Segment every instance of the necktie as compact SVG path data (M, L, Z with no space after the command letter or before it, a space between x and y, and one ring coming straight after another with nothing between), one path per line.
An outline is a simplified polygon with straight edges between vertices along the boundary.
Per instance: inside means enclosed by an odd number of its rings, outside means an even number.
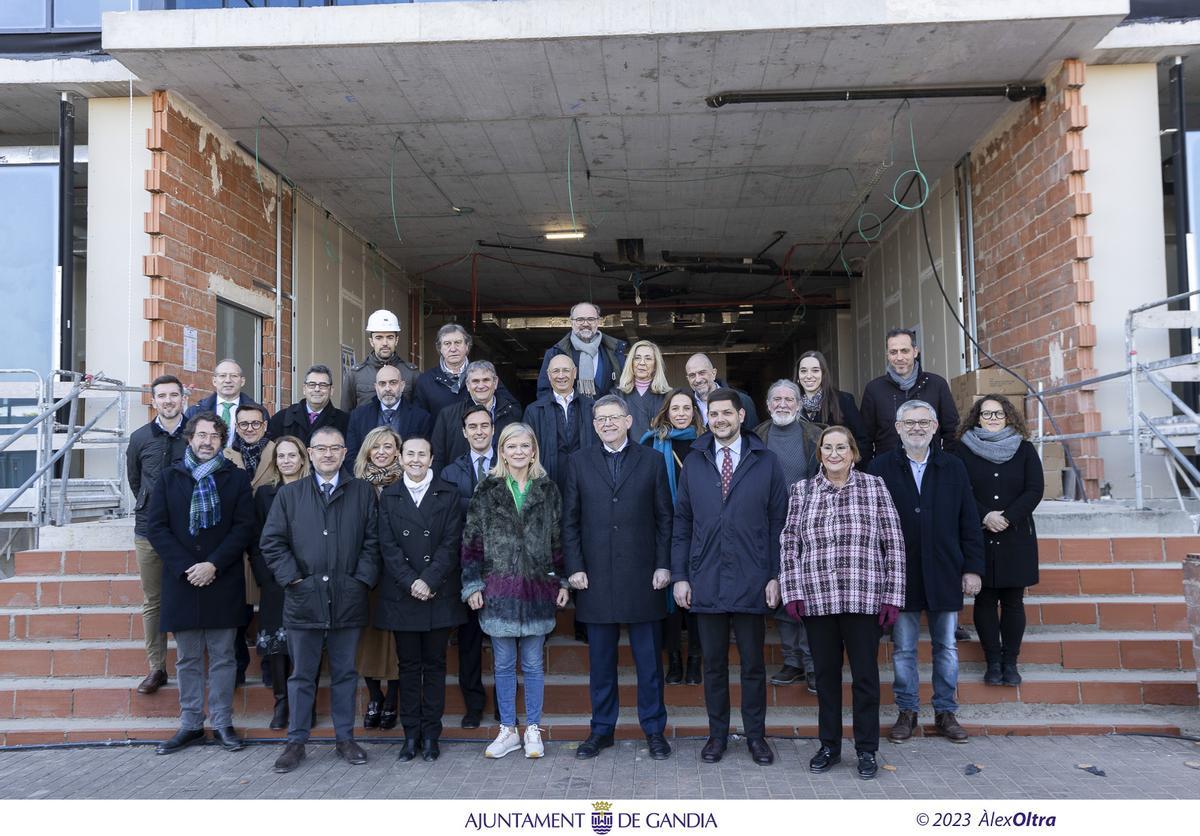
M477 465L476 478L477 482L482 482L486 477L487 469L486 465L487 461L487 457L481 455L477 460Z
M330 502L333 486L330 482L321 483L321 488L324 500L327 505Z
M384 408L382 411L383 425L387 426L395 430L395 409L390 409Z
M619 473L619 452L613 452L606 450L605 453L608 460L608 464L611 477L615 486Z
M729 447L723 447L724 456L721 468L721 477L722 499L726 499L730 490L733 471L732 455Z
M221 417L223 422L228 426L230 425L230 415L232 408L232 404L228 402L224 402L220 404L221 410Z
M309 412L308 416L310 423L310 425L314 424L319 416L319 413Z

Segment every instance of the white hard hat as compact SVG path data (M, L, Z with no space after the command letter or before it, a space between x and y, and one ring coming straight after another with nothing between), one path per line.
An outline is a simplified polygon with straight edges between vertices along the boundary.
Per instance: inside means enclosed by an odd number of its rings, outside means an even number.
M401 330L397 317L390 311L385 309L381 309L373 312L368 319L365 331L368 333L379 332L400 332Z

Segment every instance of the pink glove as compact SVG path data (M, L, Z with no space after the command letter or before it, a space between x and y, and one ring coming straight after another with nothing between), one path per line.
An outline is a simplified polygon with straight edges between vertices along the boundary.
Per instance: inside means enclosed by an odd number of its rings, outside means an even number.
M805 602L800 600L790 602L785 605L785 611L796 620L798 620L805 616L806 612Z
M891 627L896 623L899 613L899 609L895 606L883 604L880 609L878 616L878 622L880 627L885 630Z

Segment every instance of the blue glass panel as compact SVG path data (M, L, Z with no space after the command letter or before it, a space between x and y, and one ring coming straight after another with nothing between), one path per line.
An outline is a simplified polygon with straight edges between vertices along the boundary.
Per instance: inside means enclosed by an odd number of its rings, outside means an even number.
M5 368L31 368L46 373L55 365L56 347L53 342L55 328L53 303L55 292L57 257L58 202L57 187L58 171L55 165L0 165L0 253L5 253L0 262L0 353Z

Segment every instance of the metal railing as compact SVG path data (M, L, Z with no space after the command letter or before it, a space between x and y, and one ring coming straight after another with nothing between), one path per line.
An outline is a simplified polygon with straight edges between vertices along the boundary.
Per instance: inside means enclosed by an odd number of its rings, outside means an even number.
M75 510L86 510L91 514L125 515L129 511L124 450L128 442L128 393L142 394L143 388L125 386L122 381L68 370L54 370L48 378L33 369L0 369L0 398L34 401L35 414L21 426L0 425L0 452L36 452L33 472L16 488L0 491L0 527L36 527L69 524ZM72 452L106 448L116 449L116 477L109 479L72 477ZM116 427L102 427L97 424L115 411ZM83 401L94 402L98 408L85 411L80 408ZM33 377L34 381L11 381L14 376ZM24 519L10 519L15 511L24 515ZM59 417L66 412L66 422L60 423ZM59 464L58 477L53 473Z
M1127 436L1131 440L1136 509L1146 509L1142 455L1147 450L1161 449L1171 478L1171 483L1182 510L1188 512L1179 484L1182 480L1193 499L1200 500L1200 472L1180 447L1196 449L1200 425L1200 416L1171 390L1171 383L1200 381L1200 353L1175 356L1143 363L1138 360L1136 334L1139 329L1200 329L1200 309L1168 310L1166 306L1198 297L1199 289L1138 306L1129 311L1125 323L1126 369L1050 388L1039 387L1039 393L1044 397L1092 387L1105 382L1126 378L1128 428L1053 435L1042 434L1044 415L1042 401L1038 402L1038 433L1031 439L1041 450L1042 444L1084 439ZM1179 414L1151 418L1141 408L1139 386L1142 382L1148 383L1165 396ZM1200 515L1192 515L1194 521L1200 522ZM1177 444L1185 440L1191 443Z

